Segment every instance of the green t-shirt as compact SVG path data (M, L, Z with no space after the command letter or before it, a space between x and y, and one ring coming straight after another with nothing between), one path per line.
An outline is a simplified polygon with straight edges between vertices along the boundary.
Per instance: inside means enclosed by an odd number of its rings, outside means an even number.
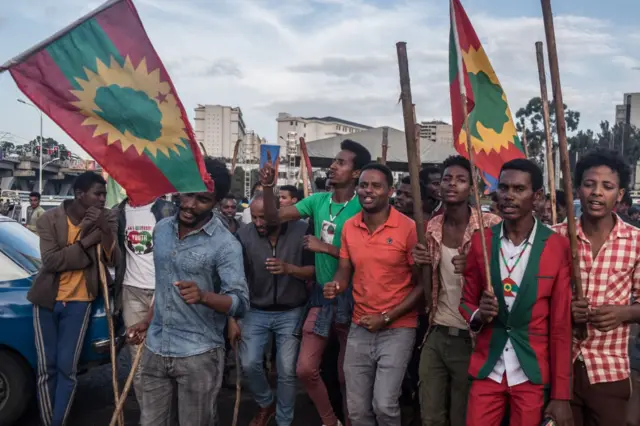
M326 243L331 244L339 248L341 245L341 234L344 223L361 211L361 207L358 197L354 196L348 203L340 203L331 202L332 192L315 193L295 204L298 211L303 218L309 217L313 220L314 226L314 234L317 238ZM322 286L324 283L332 281L338 266L338 259L326 254L315 253L316 282Z

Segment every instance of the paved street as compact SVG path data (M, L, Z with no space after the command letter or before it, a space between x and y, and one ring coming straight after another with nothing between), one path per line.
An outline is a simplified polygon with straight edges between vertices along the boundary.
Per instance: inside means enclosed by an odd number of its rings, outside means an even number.
M71 413L69 426L108 426L112 414L114 409L111 382L111 370L109 364L95 369L79 377L79 383L74 404ZM294 426L320 426L320 422L316 412L307 396L300 391L294 424ZM235 389L229 389L223 388L219 400L221 426L231 426L235 399ZM247 393L243 391L238 424L240 426L247 426L258 408ZM139 412L137 403L134 397L130 395L125 405L125 426L136 426L139 418ZM15 426L40 426L35 402L25 417L18 422ZM122 387L128 373L130 364L127 350L120 353L119 370L120 383Z

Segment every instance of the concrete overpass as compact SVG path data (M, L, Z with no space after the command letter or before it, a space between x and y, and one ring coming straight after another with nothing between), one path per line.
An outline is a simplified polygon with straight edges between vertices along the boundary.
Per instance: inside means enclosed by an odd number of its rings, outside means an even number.
M43 195L72 195L72 186L75 179L78 175L88 170L101 171L96 169L97 165L94 161L72 159L68 160L61 160L59 159L46 165L43 170ZM38 186L39 172L39 161L38 157L18 157L13 156L0 159L0 189L5 190L13 190L30 191L37 190ZM52 159L45 157L44 162L46 163Z

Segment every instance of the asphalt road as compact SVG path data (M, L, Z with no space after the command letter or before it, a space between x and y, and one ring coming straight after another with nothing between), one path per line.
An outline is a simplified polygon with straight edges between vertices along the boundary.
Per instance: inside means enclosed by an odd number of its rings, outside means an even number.
M111 381L111 368L109 364L94 369L80 376L74 404L70 413L69 426L108 426L114 408ZM292 426L320 426L320 420L311 402L304 393L300 391L297 403L295 420ZM221 426L231 425L235 400L235 388L223 388L219 397L218 405ZM257 406L246 391L242 391L241 406L240 406L238 426L247 426L257 410ZM127 399L124 409L125 426L138 426L139 410L135 397L130 395ZM34 402L25 416L15 426L40 426L36 404ZM119 355L119 377L122 389L130 367L128 351L124 350Z

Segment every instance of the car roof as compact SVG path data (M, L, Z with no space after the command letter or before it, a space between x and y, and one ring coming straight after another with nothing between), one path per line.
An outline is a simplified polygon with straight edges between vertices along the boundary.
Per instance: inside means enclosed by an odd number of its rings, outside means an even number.
M0 222L16 222L16 221L10 218L3 215L0 215Z

